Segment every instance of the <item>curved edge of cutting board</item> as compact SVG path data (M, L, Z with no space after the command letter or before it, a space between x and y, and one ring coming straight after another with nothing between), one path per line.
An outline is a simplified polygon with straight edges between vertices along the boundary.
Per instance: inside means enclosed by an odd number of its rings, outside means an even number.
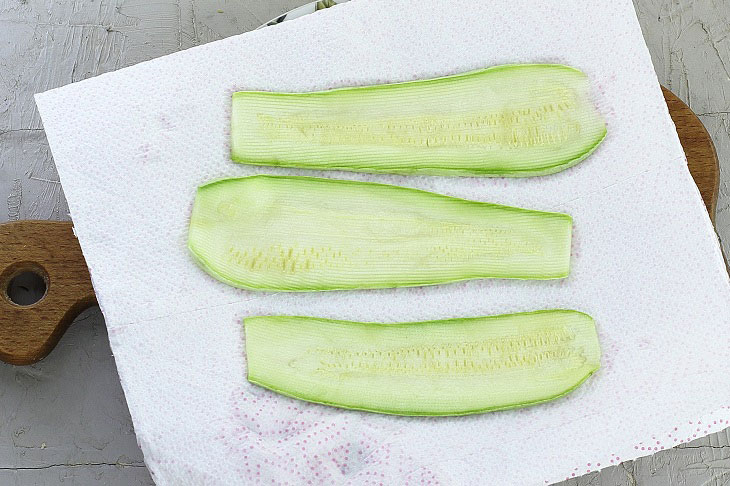
M55 346L74 318L83 310L96 303L95 297L87 267L70 222L38 221L16 221L0 224L0 317L0 360L17 365L32 364L44 358ZM700 191L713 223L717 200L719 181L719 163L712 140L701 122L688 106L668 90L661 88L687 158L689 170ZM38 302L29 306L19 306L11 302L7 290L10 280L19 273L26 270L34 271L44 277L47 287L46 295Z
M711 220L715 224L715 216L719 186L719 160L712 139L703 124L691 109L680 99L669 90L662 86L662 91L669 110L670 115L675 124L680 141L686 156L689 170L701 194Z

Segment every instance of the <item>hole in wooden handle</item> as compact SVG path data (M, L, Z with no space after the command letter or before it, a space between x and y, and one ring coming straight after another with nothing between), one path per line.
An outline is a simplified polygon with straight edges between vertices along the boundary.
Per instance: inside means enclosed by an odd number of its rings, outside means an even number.
M16 265L12 265L5 270L0 278L0 289L4 289L3 295L11 304L23 307L31 306L43 300L47 293L50 285L48 274L42 266L36 263L28 262L24 262Z

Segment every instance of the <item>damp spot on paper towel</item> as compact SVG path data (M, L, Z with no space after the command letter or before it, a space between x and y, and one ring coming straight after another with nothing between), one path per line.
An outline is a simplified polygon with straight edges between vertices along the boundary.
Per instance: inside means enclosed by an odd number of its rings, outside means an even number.
M167 115L161 113L158 117L159 122L162 129L167 131L175 129L173 124L170 120Z
M137 148L137 157L143 164L147 162L153 149L151 143L144 143Z
M327 407L309 404L302 404L294 400L283 399L272 393L256 396L251 394L252 388L248 386L240 388L232 394L227 408L234 411L215 438L231 454L239 458L242 463L234 470L241 479L250 478L259 470L262 474L277 469L289 472L298 484L340 484L345 477L359 477L368 479L367 484L377 484L394 473L394 467L400 467L400 484L418 484L422 478L425 484L439 484L431 470L421 468L410 458L394 450L390 444L381 442L382 437L397 438L398 431L393 424L373 423L352 425L348 419L338 414L333 416ZM402 478L403 468L407 471L415 471Z

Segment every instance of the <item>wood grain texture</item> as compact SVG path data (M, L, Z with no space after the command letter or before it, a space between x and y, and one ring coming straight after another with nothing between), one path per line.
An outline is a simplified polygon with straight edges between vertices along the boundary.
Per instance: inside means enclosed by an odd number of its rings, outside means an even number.
M689 107L668 89L662 86L662 91L669 110L670 115L675 124L679 138L687 159L688 168L700 192L711 219L714 224L717 203L719 184L719 160L712 139L702 123Z
M221 2L217 0L110 0L101 2L89 0L0 0L0 221L23 219L69 219L68 210L32 97L34 93L252 29L263 22L303 4L306 0L285 0ZM144 468L110 351L101 315L95 307L76 320L52 354L35 365L17 368L0 362L0 484L39 485L51 484L108 485L153 484ZM633 0L659 80L686 102L699 116L714 141L721 163L716 228L726 250L730 249L730 13L726 0ZM671 449L565 482L561 486L725 486L730 478L730 428L678 448Z
M95 296L86 264L70 223L47 221L18 221L0 224L0 323L0 360L17 365L25 365L37 362L50 352L73 320L82 311L96 303ZM11 279L24 271L32 271L42 276L46 283L46 293L37 303L27 306L20 306L12 302L7 291Z

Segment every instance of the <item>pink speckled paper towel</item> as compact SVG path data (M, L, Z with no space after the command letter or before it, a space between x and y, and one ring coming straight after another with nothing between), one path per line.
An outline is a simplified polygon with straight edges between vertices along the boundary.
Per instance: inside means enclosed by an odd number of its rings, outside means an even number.
M38 95L38 105L108 329L122 382L146 461L158 484L346 484L543 485L667 447L728 426L730 397L730 287L715 234L692 180L660 90L630 1L466 0L357 0L292 22L216 42ZM258 173L310 174L314 172L234 165L228 158L230 93L246 89L300 91L426 78L513 62L558 62L578 67L590 76L597 105L608 122L608 137L594 155L576 167L552 176L519 180L313 173L321 176L394 183L466 198L571 213L576 225L571 277L560 281L478 281L425 288L300 294L250 292L231 288L208 277L192 261L185 247L189 211L197 185L217 178ZM290 400L247 383L241 320L248 315L286 313L358 320L398 321L486 315L554 307L576 308L595 316L604 353L602 370L568 397L527 409L456 418L404 418L342 410Z

